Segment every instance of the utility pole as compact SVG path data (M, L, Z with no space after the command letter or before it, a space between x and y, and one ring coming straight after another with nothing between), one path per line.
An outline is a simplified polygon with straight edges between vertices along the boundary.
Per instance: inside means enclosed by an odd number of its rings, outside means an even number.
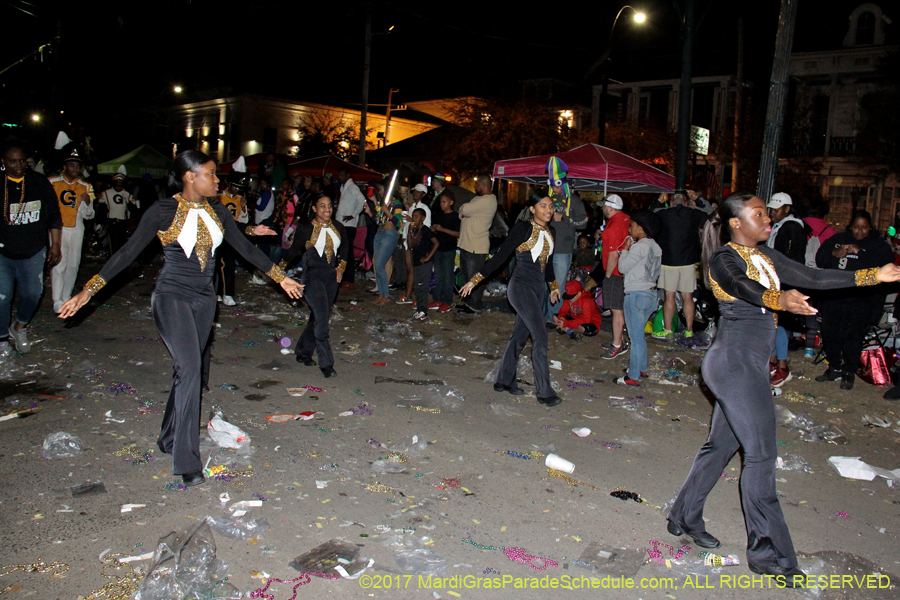
M744 79L744 36L743 17L739 17L738 22L738 47L737 76L735 100L733 145L732 160L732 173L730 189L732 193L736 192L738 188L740 165L740 145L741 123L743 107Z
M372 17L371 2L367 2L366 7L365 35L364 52L364 66L363 81L362 104L360 119L359 147L358 154L358 163L360 167L365 167L367 136L367 118L369 91L369 84L371 60L371 44L372 40L371 23Z
M778 161L779 145L783 126L784 110L784 102L787 90L787 81L798 0L782 0L775 46L775 52L770 86L757 192L757 196L766 201L770 198L773 190Z
M385 148L389 142L389 131L391 114L392 104L392 94L401 90L392 88L389 91L388 103L387 105L385 125L385 129L383 138Z
M679 92L677 131L677 150L675 174L676 180L676 190L682 190L686 189L688 153L690 149L692 81L692 60L694 27L694 0L685 0L682 29L683 49L682 71Z

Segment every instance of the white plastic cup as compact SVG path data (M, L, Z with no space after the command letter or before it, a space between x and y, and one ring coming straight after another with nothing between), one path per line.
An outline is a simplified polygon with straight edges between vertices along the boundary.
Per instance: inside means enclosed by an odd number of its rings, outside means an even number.
M548 468L557 470L569 474L573 473L575 466L573 463L553 453L546 455L545 464Z

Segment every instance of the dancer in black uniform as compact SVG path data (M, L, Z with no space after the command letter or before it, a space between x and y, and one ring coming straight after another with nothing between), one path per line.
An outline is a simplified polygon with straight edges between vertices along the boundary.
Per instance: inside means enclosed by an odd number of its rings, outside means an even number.
M301 297L302 286L288 277L246 238L238 228L228 209L215 199L217 189L216 164L206 155L194 149L180 153L175 160L169 183L183 190L173 197L158 201L146 212L132 237L85 286L84 290L65 303L59 315L63 319L72 316L115 275L129 266L155 236L162 242L165 262L158 276L151 304L156 325L173 358L174 368L172 384L158 442L160 450L173 455L173 473L181 475L186 486L201 484L204 480L199 449L199 438L202 354L210 334L216 306L216 297L213 282L215 250L224 240L254 265L279 284L293 298ZM253 235L272 235L268 226L251 228Z
M551 303L558 301L560 296L559 287L553 272L554 231L548 224L554 212L551 198L546 197L530 204L533 220L517 222L498 251L460 290L460 296L465 297L488 275L502 266L509 258L512 253L516 252L517 264L508 285L508 298L517 315L513 331L500 363L494 386L496 392L506 391L514 395L520 395L524 392L516 385L516 369L519 356L529 336L532 338L532 360L537 398L539 402L548 406L556 406L562 402L550 385L549 366L547 354L548 336L543 313L545 286L549 286Z
M319 366L326 379L338 375L333 367L334 359L329 340L329 314L346 266L350 247L344 226L331 220L332 212L332 201L326 195L316 200L313 208L315 216L311 221L301 226L296 233L293 243L282 264L285 269L297 256L302 254L304 270L301 278L307 303L310 308L310 315L306 326L295 347L296 360L307 366L316 366L316 362L312 360L313 350L317 353Z
M798 567L792 541L776 496L775 465L777 456L775 411L770 389L769 358L775 342L777 310L806 315L817 312L807 304L807 296L795 289L780 291L781 283L805 289L824 289L868 285L900 279L900 268L892 265L852 272L810 269L761 244L772 233L764 202L751 194L733 194L726 199L704 231L704 274L721 307L718 334L702 362L702 376L716 398L709 437L698 453L689 474L668 516L668 532L674 535L688 534L702 548L717 548L720 542L706 531L702 515L705 500L734 454L741 448L745 456L739 485L748 538L747 561L752 572L776 577L777 585L793 587L804 582L805 575Z

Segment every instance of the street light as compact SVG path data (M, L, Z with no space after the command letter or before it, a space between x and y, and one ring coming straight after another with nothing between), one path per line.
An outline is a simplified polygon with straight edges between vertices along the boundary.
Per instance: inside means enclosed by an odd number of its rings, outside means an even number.
M602 89L598 108L599 112L599 123L598 144L603 145L605 141L606 109L606 98L609 78L605 68L604 69L602 84ZM636 24L643 24L646 20L646 14L638 10L632 6L625 4L618 12L613 22L608 40L607 48L600 60L601 64L607 60L611 51L612 40L616 25L621 15L626 9L630 9L633 13L633 19Z
M183 90L184 89L180 86L176 85L175 87L174 85L173 91L176 93L181 93Z
M35 122L39 122L41 118L39 114L32 114L31 116L31 120Z

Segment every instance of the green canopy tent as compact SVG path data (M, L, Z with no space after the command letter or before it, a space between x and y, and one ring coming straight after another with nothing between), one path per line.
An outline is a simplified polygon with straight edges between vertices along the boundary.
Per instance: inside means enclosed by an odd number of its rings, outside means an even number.
M111 175L116 173L120 165L124 164L129 177L139 178L148 173L152 178L163 178L167 176L172 165L172 160L145 144L124 155L98 165L98 173Z

